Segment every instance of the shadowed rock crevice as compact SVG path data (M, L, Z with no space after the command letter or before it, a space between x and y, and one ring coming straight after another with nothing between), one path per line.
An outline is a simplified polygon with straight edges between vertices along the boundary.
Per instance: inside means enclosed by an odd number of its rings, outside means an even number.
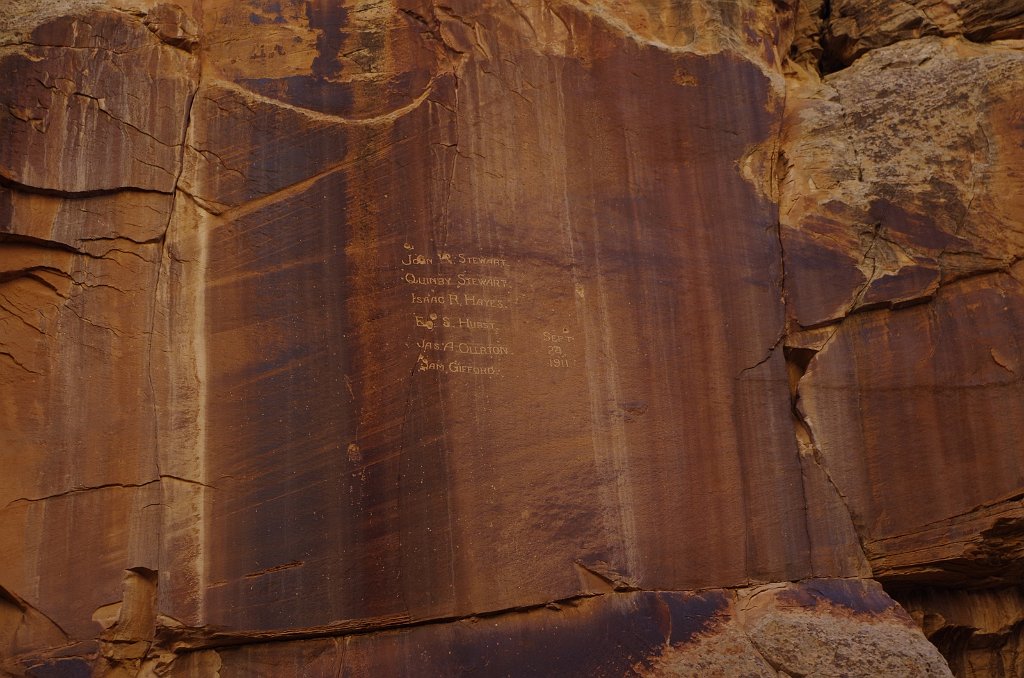
M827 511L828 519L819 524L808 519L807 528L812 550L819 558L816 566L822 573L839 571L850 576L870 577L872 573L865 551L865 529L851 509L846 497L836 484L815 442L812 429L801 406L800 384L812 362L837 330L831 330L818 342L802 347L795 337L786 340L792 344L784 347L790 393L793 428L802 469L803 490L809 513L812 506Z
M1021 651L1024 613L1020 586L970 589L966 590L923 586L900 586L891 593L911 615L947 660L954 674L959 678L975 678L994 676L1007 678L1021 675L1024 670L1024 656Z
M1002 40L1012 40L1024 37L1024 8L1011 0L980 0L976 2L913 0L906 2L889 2L882 0L830 0L825 22L823 73L833 72L849 65L868 51L899 42L930 36L950 37L959 36L980 43Z
M955 0L913 0L905 2L890 2L883 0L803 0L797 4L793 38L788 55L793 62L811 69L823 77L845 69L866 53L898 43L929 37L960 37L978 43L1021 39L1024 35L1024 10L1014 2L1005 0L981 0L977 2L962 2Z

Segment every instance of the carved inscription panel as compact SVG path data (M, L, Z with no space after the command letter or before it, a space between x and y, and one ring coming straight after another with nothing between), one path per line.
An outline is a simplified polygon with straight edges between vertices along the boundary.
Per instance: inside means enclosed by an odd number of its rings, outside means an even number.
M506 377L530 368L568 369L579 361L577 334L570 326L573 322L561 315L551 316L541 330L526 325L539 300L518 281L524 274L502 253L453 251L405 242L399 254L400 278L406 290L410 310L408 327L412 328L410 355L415 355L417 373L431 372L460 377ZM577 287L582 298L582 287Z
M492 74L498 63L434 82L438 90L367 143L381 146L288 197L225 221L210 236L206 324L211 364L207 441L209 478L237 478L211 495L209 542L239 544L238 548L210 550L209 623L246 629L322 627L343 620L427 620L558 600L589 591L594 575L630 587L683 590L803 577L808 569L802 473L793 434L782 351L770 352L784 323L775 207L740 174L741 159L772 136L779 106L752 106L773 96L760 69L734 57L670 53L615 39L593 63L508 52L538 88L520 111ZM667 85L682 68L702 87ZM359 125L346 132L356 149Z

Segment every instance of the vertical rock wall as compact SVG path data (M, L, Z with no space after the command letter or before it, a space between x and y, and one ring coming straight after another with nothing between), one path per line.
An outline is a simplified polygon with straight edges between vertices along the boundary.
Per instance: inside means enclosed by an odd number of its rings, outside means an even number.
M1024 475L1024 158L1022 10L1001 2L625 2L568 0L182 3L16 0L0 13L0 670L10 675L289 675L1019 676Z

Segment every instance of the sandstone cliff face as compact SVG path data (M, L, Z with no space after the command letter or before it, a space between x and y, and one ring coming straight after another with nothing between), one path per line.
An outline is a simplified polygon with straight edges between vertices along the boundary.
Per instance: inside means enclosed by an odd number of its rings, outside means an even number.
M1024 676L1020 599L1024 480L1024 130L1019 93L1024 80L1024 13L1014 3L473 1L135 3L15 1L0 14L0 551L0 669L10 675L287 675Z

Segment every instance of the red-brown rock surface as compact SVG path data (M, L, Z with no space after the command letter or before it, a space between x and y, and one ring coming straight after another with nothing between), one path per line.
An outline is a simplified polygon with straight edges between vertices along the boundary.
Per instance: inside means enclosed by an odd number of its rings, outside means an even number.
M945 676L1024 676L1020 636L1024 475L1024 146L1022 14L1009 3L474 1L132 3L16 0L0 11L0 668L9 675L360 675Z

